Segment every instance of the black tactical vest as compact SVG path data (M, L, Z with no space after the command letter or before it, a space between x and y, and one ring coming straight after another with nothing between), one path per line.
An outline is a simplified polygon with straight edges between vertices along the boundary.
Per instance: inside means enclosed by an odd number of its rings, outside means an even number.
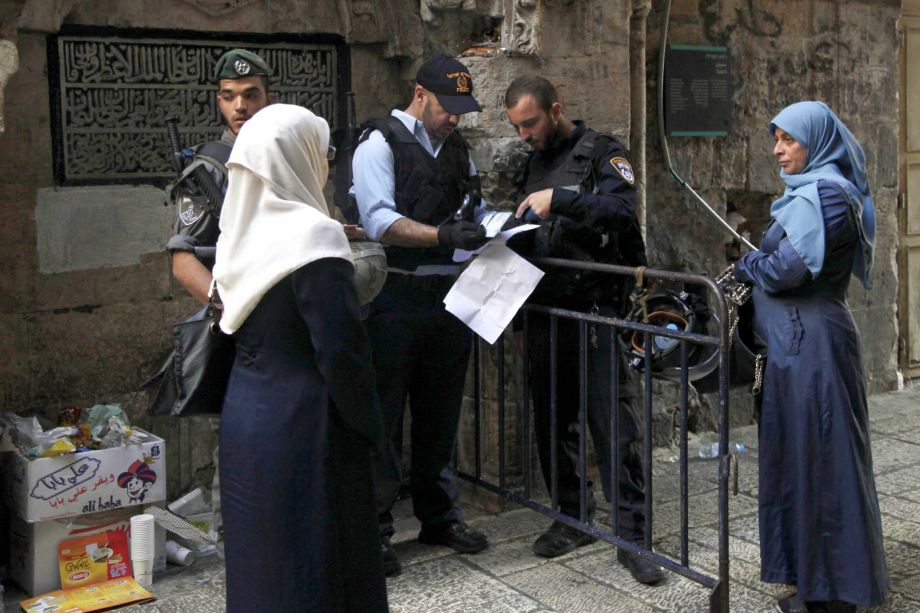
M561 157L550 169L537 162L537 155L529 158L521 189L524 196L546 188L563 187L577 191L585 189L592 189L594 185L585 185L592 170L593 159L600 153L595 151L595 146L602 142L601 152L606 146L610 137L604 136L590 129L586 129L583 135L566 155Z
M437 157L432 157L398 118L390 116L368 122L360 140L365 140L374 129L379 130L387 141L393 154L395 182L394 197L397 212L412 220L429 225L437 226L458 209L465 194L471 187L469 152L468 146L458 132L454 131L446 138ZM427 248L409 248L387 245L385 248L389 266L413 271L419 265L432 264L439 265L449 263L452 250L437 247Z
M605 232L579 224L563 216L553 216L535 232L532 255L635 266L646 265L645 248L638 223L617 232ZM530 156L523 172L516 178L520 191L519 202L524 196L548 188L564 188L582 193L594 191L598 182L596 163L614 137L586 129L571 150L561 155L550 165L543 164L535 153ZM606 275L593 275L580 271L557 269L546 276L534 295L537 302L557 302L561 299L591 303L622 303L626 284L619 281L610 284L611 277Z

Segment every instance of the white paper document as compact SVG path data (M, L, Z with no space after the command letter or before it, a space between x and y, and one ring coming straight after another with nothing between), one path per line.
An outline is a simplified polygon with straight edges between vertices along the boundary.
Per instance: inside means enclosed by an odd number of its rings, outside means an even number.
M495 342L540 281L544 273L525 259L500 242L492 240L459 277L443 301L447 310L456 316L490 344Z
M485 248L492 244L503 244L513 236L521 232L538 228L539 226L535 224L523 224L504 231L500 230L513 214L511 211L495 211L487 214L480 223L485 229L487 237L491 239L486 245L474 251L468 251L460 249L455 250L453 256L453 261L459 263L464 262L474 255L481 253Z

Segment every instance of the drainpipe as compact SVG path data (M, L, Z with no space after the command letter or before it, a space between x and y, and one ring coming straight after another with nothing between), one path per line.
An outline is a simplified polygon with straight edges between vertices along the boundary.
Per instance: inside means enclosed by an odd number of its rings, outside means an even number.
M632 0L629 30L630 92L630 133L629 145L636 185L637 207L636 213L640 226L644 232L646 225L646 91L646 29L651 0Z

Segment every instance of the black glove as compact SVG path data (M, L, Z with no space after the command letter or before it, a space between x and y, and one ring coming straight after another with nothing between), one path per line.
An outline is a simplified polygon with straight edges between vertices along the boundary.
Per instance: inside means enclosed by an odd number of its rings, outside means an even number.
M472 251L477 249L488 241L484 227L477 223L461 220L455 222L452 218L445 221L438 226L438 242L441 247L455 248Z

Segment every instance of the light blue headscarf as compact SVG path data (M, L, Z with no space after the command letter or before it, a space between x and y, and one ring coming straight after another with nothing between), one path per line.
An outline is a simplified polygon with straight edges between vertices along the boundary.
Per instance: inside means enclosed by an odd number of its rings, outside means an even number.
M866 289L870 289L875 233L875 217L874 206L866 176L864 151L848 129L824 103L812 101L794 103L782 110L769 124L771 134L779 127L807 149L807 164L801 173L790 175L781 169L780 176L787 186L783 196L771 205L771 217L782 225L793 247L815 277L822 271L825 256L824 224L817 184L819 180L831 181L843 187L857 222L860 245L854 257L853 272Z

